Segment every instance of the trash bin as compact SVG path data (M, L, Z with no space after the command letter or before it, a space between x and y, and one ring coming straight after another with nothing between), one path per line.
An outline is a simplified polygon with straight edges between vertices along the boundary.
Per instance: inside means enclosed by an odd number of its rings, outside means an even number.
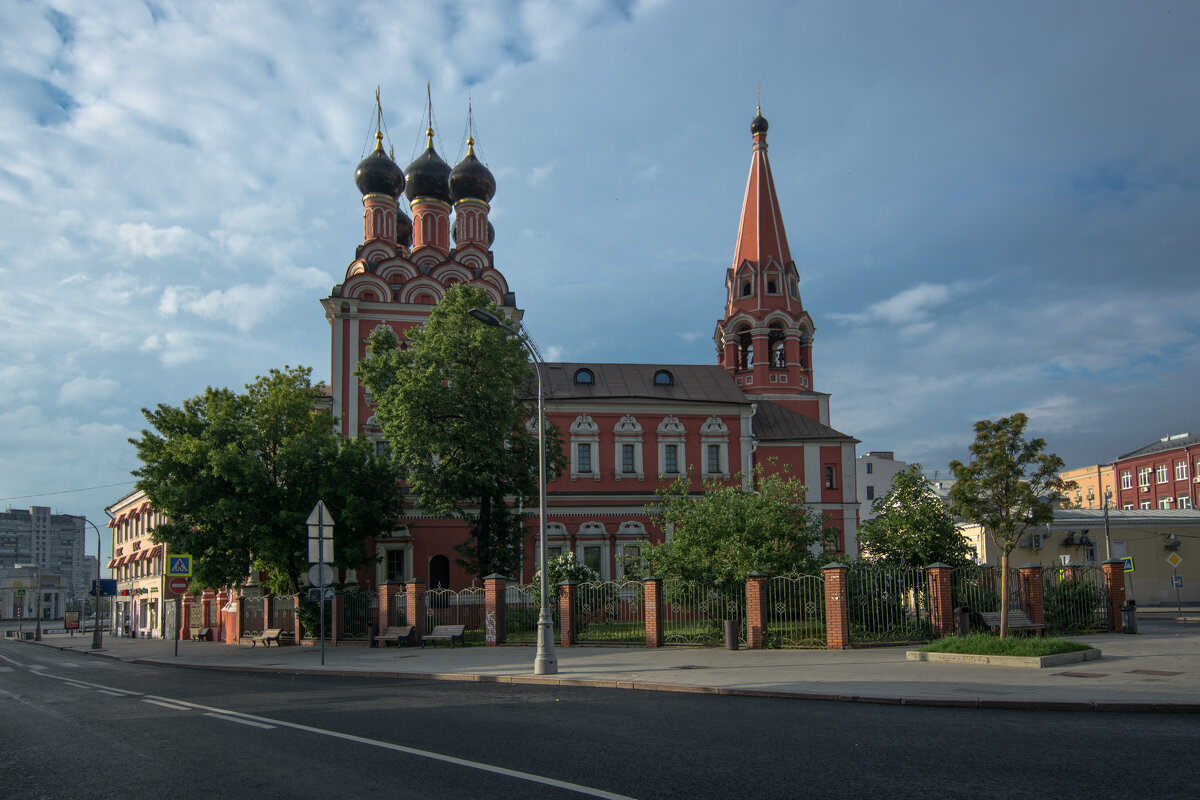
M373 648L378 646L375 638L375 623L369 621L367 627L368 647Z
M733 619L727 619L725 622L725 648L728 650L739 650L738 633L738 621Z
M1136 600L1130 599L1121 605L1122 621L1123 632L1129 634L1138 634L1136 615Z
M956 636L966 636L970 634L970 617L969 608L965 606L960 606L953 609L954 615L953 619L954 623L954 631Z

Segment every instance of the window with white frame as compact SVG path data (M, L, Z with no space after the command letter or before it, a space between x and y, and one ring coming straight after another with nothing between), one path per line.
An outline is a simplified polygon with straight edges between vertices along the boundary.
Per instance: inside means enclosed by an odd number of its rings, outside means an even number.
M1190 495L1180 495L1177 499L1177 507L1180 509L1193 509L1193 504Z
M1175 463L1175 480L1186 480L1188 477L1188 462L1185 460L1180 460Z
M1167 464L1160 464L1156 466L1156 479L1159 484L1168 482L1168 468Z
M1124 503L1122 508L1124 509L1122 510L1130 510L1134 509L1134 504L1132 503Z
M1166 497L1159 499L1159 509L1172 509L1173 498Z
M701 427L700 433L705 456L704 465L704 477L708 478L713 477L729 478L729 464L728 443L729 431L728 427L720 417L715 415L708 418Z
M1152 504L1150 500L1145 500L1140 502L1140 508L1143 510L1148 510L1152 508Z
M1132 473L1127 470L1121 473L1121 488L1127 490L1133 488L1132 479Z
M1150 484L1150 480L1152 471L1150 467L1143 467L1138 469L1138 483L1139 487L1148 487Z
M579 561L595 571L604 580L609 580L609 565L607 535L603 524L598 522L586 522L581 525L577 536L576 555Z
M830 464L824 466L824 487L827 489L837 489L836 473L836 469L835 465Z
M581 477L591 477L595 480L600 480L599 449L599 427L589 415L580 414L569 427L570 443L570 478L575 480Z
M686 429L676 416L665 416L656 429L658 445L658 454L659 474L678 474L683 471L683 465L686 465L685 444Z
M642 450L643 428L633 415L625 415L614 426L615 451L614 470L616 479L633 478L640 480L644 478Z

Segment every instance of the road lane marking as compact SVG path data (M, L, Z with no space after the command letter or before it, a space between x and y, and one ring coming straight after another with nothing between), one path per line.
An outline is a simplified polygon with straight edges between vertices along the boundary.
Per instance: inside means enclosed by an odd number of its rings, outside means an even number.
M368 738L286 721L233 711L180 700L147 696L144 700L151 702L158 700L174 703L221 715L255 721L260 723L322 735L402 753L409 755L501 775L557 788L607 800L636 800L629 796L498 766Z
M99 693L115 697L124 697L128 694L104 689L100 689L96 691L100 692Z
M204 715L212 718L254 727L262 729L273 729L277 726L262 723L247 719L242 719L224 714L205 712Z
M116 688L72 678L71 679L43 672L32 673L34 674L43 677L66 682L72 682L86 687L117 694L121 696L141 696L140 692L117 689Z
M147 698L142 698L143 702L145 702L174 710L185 711L193 710L187 706L177 704L170 702L164 702L159 700Z
M86 685L69 679L61 678L61 682L73 687L85 690L90 690L93 688Z
M20 662L6 656L0 654L0 658L9 663L19 667L25 666Z

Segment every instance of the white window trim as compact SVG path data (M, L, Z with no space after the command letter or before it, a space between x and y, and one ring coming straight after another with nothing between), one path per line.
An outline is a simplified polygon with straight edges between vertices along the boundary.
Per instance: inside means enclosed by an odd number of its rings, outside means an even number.
M570 477L573 482L580 477L589 478L599 481L601 476L600 442L599 427L589 415L580 414L569 428L570 438ZM578 461L578 444L591 444L591 472L580 472Z
M614 480L631 479L644 480L643 455L643 428L633 415L624 415L614 427ZM634 463L634 471L630 473L624 472L623 445L633 445Z
M669 476L685 475L687 470L686 449L686 429L676 416L666 416L657 427L658 440L657 444L658 452L658 471L660 476ZM676 472L668 473L664 471L666 464L665 452L668 444L677 446Z
M1147 487L1150 485L1150 481L1153 470L1149 467L1143 467L1138 469L1138 483L1139 487Z
M1185 460L1175 462L1175 480L1188 480L1188 461Z
M577 535L575 551L576 557L580 563L584 563L584 557L585 547L600 547L600 580L610 580L610 565L611 561L607 534L603 524L598 522L586 522L581 525Z
M708 418L701 428L701 453L700 453L702 476L706 478L719 478L730 479L728 438L729 434L728 426L719 417L714 415ZM708 472L709 461L708 457L709 445L719 445L719 472Z
M1189 510L1193 508L1192 499L1190 495L1180 495L1177 499L1177 508L1184 510Z
M1133 487L1133 479L1131 471L1123 471L1121 475L1121 488L1125 490L1132 489Z
M1169 478L1169 470L1167 464L1158 464L1155 469L1156 482L1159 484L1167 483Z

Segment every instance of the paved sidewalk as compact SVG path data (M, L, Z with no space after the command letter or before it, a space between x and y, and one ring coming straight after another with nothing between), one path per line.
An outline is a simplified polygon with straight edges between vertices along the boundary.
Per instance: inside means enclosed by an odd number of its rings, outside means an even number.
M269 648L180 641L176 657L173 641L105 637L103 650L91 651L91 636L45 635L41 645L141 663L210 669L545 684L922 705L1002 708L1200 712L1200 615L1139 614L1139 635L1108 634L1079 637L1102 651L1101 659L1044 669L917 662L906 661L906 647L878 647L838 651L804 650L738 650L674 646L661 648L587 647L557 648L559 672L556 676L533 676L533 647L486 647L368 648L359 646L325 647L325 666L320 663L320 648L290 646Z

